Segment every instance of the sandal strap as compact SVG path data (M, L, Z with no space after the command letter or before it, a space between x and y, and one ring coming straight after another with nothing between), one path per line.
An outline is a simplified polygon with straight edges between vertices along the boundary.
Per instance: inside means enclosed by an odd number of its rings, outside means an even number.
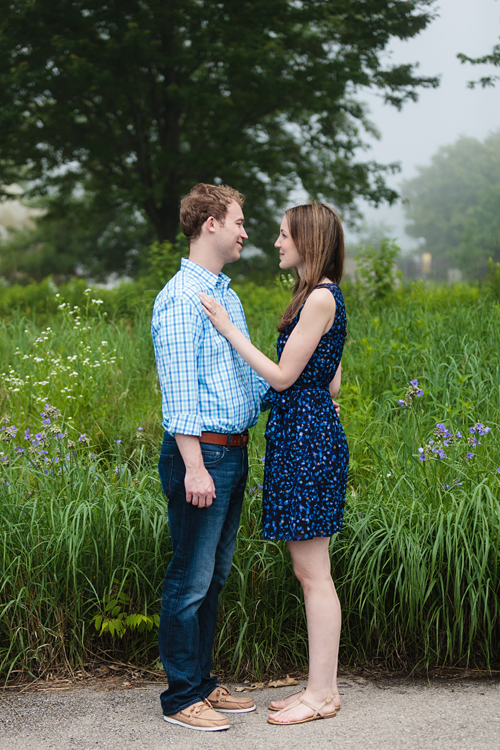
M297 703L301 703L309 708L314 711L313 719L317 716L324 716L321 712L322 708L333 700L333 696L328 696L319 706L315 706L304 699L303 698L298 700Z
M291 703L282 709L279 710L279 713L282 713L289 710L290 709L299 705L300 705L301 702L304 702L300 699L297 700Z
M306 689L306 686L304 686L297 691L289 695L285 696L285 698L281 699L275 699L278 700L286 700L296 695L298 696L302 694ZM289 707L287 705L286 707L282 709L277 709L280 710L286 710L284 709ZM271 701L272 704L275 701Z

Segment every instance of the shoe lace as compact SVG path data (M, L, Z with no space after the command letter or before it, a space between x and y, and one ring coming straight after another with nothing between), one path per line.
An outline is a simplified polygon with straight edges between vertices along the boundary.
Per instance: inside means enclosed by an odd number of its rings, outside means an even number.
M194 716L199 716L202 712L212 708L210 704L206 698L202 701L196 703L189 707L189 713Z
M216 694L215 699L217 700L222 696L231 694L227 687L225 686L218 686L216 689Z

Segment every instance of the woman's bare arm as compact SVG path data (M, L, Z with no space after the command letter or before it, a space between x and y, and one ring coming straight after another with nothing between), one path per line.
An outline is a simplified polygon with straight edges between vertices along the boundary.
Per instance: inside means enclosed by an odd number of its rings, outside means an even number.
M334 296L327 289L317 289L312 292L302 309L299 321L287 341L279 363L275 363L258 350L231 322L225 309L218 303L207 295L200 293L200 299L207 315L217 329L239 353L248 364L278 392L285 390L295 383L307 364L322 337L331 327L334 321L336 306Z

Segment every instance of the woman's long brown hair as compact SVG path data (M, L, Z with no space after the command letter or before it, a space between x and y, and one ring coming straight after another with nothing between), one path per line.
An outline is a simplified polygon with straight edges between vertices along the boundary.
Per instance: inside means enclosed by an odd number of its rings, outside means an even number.
M285 311L278 327L278 331L283 332L293 320L310 293L325 277L338 284L342 278L345 251L342 225L338 214L328 205L318 202L298 206L285 211L292 239L303 262L302 275L297 277L293 290L293 299Z

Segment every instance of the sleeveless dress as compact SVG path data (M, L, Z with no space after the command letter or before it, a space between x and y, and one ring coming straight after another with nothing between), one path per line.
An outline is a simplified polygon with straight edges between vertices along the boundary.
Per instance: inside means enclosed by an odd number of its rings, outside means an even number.
M342 528L349 456L346 438L329 393L329 385L340 363L346 335L346 316L344 300L339 285L328 283L315 288L328 288L336 300L336 312L332 328L324 334L305 368L293 386L279 394L271 388L266 397L271 406L265 434L267 442L263 490L263 538L277 540L305 540L317 537L330 536ZM299 320L303 305L294 319L278 338L277 351L279 360L289 337Z

